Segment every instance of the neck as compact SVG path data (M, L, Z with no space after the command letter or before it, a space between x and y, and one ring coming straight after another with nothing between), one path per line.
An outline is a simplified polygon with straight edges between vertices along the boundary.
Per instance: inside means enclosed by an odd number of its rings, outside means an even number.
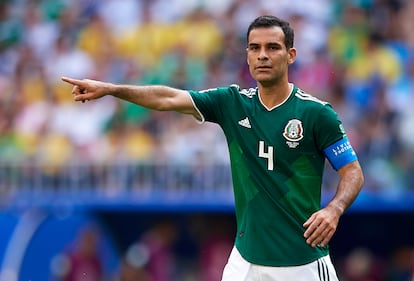
M292 90L292 85L289 83L283 83L285 84L281 84L270 86L264 86L260 84L258 84L258 90L260 98L261 101L266 108L271 109L279 105L285 101L288 97L290 94Z

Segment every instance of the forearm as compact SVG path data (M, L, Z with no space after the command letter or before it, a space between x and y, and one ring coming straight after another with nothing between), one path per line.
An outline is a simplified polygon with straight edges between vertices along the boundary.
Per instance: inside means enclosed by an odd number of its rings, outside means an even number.
M120 85L110 84L108 90L108 94L126 101L131 102L144 107L155 110L163 111L172 110L181 111L186 106L180 104L178 98L176 98L183 94L183 90L181 90L165 86L150 85L146 86L124 85Z
M338 171L340 178L335 196L333 198L329 203L327 207L332 207L336 209L339 213L341 215L350 207L357 197L363 185L364 180L361 168L357 160L349 164Z
M88 79L84 79L80 80L67 77L62 77L61 80L73 85L72 92L75 101L85 102L85 101L97 99L107 95L111 95L118 98L150 109L162 111L176 111L181 113L190 114L199 119L201 118L193 103L192 99L187 91L165 86L150 85L146 86L126 85L122 85Z
M303 225L306 229L304 235L307 243L314 247L318 245L324 246L327 245L336 230L340 217L349 207L355 200L362 187L364 181L362 171L358 161L355 161L341 168L338 172L341 178L339 182L336 194L326 207L312 214L308 220Z

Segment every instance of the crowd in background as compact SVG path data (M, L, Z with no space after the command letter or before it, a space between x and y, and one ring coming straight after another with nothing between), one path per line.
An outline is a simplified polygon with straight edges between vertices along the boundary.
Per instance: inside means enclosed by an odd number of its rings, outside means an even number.
M390 0L330 1L326 0L300 1L254 1L250 0L190 1L140 0L71 1L65 0L11 1L1 0L0 5L0 153L2 162L32 161L57 167L74 159L95 163L122 161L160 161L170 163L193 163L195 156L201 162L228 163L227 148L221 133L215 124L199 126L192 118L172 113L153 112L109 97L84 104L73 103L70 87L59 80L61 76L96 79L120 83L147 84L164 84L181 88L198 90L236 83L243 87L255 87L245 63L246 29L250 21L259 14L274 14L289 20L296 31L295 44L298 50L298 59L291 69L290 80L309 93L332 104L342 119L366 173L366 190L395 191L414 187L414 175L408 171L414 169L414 112L410 109L413 102L414 48L414 5L412 1Z
M83 104L74 103L71 94L71 88L60 80L61 76L102 80L118 83L147 84L163 84L179 88L199 90L237 83L242 87L255 87L255 82L250 78L246 62L246 29L251 20L262 14L272 14L289 20L295 29L295 46L298 50L297 60L290 70L290 80L308 93L331 103L342 119L365 172L366 180L364 191L396 193L414 188L414 109L414 2L409 0L313 0L301 1L279 0L121 0L0 0L0 163L46 163L55 169L80 160L84 163L108 163L152 161L158 163L187 164L203 162L227 164L229 160L225 140L217 126L212 124L200 125L191 118L174 113L152 111L109 97ZM352 258L367 259L370 255L360 250ZM327 188L336 188L328 183Z

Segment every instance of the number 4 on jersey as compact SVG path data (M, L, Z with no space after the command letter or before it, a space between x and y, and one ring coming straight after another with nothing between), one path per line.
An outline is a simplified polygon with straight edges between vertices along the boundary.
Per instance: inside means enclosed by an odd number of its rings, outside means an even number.
M273 171L274 167L273 156L273 146L268 146L267 151L266 153L265 149L265 145L264 141L259 141L259 157L267 159L267 163L268 169L269 171Z

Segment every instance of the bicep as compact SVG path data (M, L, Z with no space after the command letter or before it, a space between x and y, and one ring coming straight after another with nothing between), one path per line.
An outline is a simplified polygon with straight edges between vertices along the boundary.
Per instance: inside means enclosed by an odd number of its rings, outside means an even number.
M181 113L186 114L193 115L197 120L201 120L201 116L198 110L197 110L193 100L189 92L185 90L177 90L177 92L173 101L174 105L174 110Z
M347 137L345 136L324 149L323 151L325 156L328 160L333 168L338 171L341 168L347 164L357 160L357 156L350 143Z
M158 105L155 109L162 111L174 111L185 114L193 115L195 118L200 119L200 115L195 106L192 98L189 92L185 90L178 89L167 87L162 87L163 91L158 92L159 94Z

